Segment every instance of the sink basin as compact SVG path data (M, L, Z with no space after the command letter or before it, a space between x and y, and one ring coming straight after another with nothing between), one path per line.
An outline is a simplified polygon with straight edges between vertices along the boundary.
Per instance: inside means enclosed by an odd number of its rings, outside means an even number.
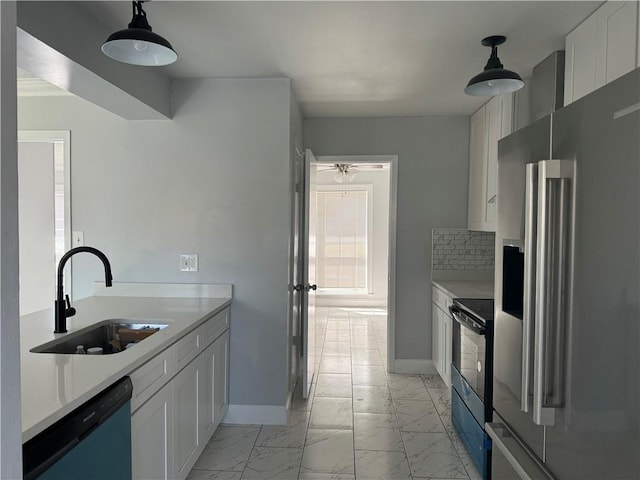
M129 344L139 343L153 334L168 326L167 324L153 323L142 323L138 321L119 319L109 319L92 326L67 335L61 338L33 348L29 351L36 353L76 354L78 345L84 346L85 350L94 347L102 347L104 354L114 354L125 350Z

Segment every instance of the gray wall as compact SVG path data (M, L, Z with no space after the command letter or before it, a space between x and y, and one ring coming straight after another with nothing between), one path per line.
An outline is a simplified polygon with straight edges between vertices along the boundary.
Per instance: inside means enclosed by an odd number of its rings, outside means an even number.
M72 229L84 231L86 244L102 249L112 261L114 280L124 282L231 283L235 287L232 305L230 403L240 405L284 405L286 394L288 296L287 292L290 226L289 139L290 135L290 80L285 78L176 81L172 86L172 121L127 121L75 97L23 98L19 99L19 129L71 129ZM91 295L91 283L103 276L99 262L89 256L78 256L73 266L74 298ZM182 252L199 254L199 272L179 272L179 256Z
M431 230L435 227L466 227L467 218L468 146L468 117L413 117L409 118L330 119L306 119L304 126L305 146L312 149L316 155L363 155L398 154L396 294L396 339L395 350L397 359L431 359L431 278Z

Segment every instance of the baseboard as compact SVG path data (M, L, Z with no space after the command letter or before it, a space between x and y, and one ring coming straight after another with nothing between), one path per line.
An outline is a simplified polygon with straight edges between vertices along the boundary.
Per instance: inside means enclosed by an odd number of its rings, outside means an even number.
M253 405L242 405L230 404L227 413L223 419L223 423L228 424L247 424L270 425L285 425L287 422L287 410L286 406Z
M432 361L433 360L424 359L395 359L393 372L403 374L438 374Z

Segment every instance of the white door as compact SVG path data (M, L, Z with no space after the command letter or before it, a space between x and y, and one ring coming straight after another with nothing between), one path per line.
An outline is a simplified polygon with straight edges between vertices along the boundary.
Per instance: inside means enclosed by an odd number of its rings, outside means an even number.
M300 310L301 318L301 353L303 380L303 397L308 398L313 379L315 364L315 306L316 278L316 193L317 189L316 176L317 169L316 160L311 150L307 149L305 153L303 173L304 182L302 215L300 216L301 226L300 230L302 239L301 272L301 279L296 288L300 292L301 306Z
M53 143L37 142L19 142L18 154L19 226L20 251L19 255L20 313L22 315L52 307L55 297L55 274L56 268L55 235L54 148Z

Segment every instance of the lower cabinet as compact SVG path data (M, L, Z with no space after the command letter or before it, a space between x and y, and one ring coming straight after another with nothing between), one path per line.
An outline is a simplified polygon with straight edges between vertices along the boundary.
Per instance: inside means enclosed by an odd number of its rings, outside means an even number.
M215 414L214 418L215 424L214 430L218 426L226 414L228 407L228 370L227 366L229 362L229 331L226 331L223 335L214 342L215 357L217 361L215 365L214 382L214 410Z
M202 326L197 341L199 353L174 376L132 414L132 437L133 479L154 480L185 479L225 415L228 407L228 365L229 333L228 329L208 345L200 345L207 340ZM145 370L146 364L132 374L132 378L139 378L138 382L143 386L143 381L136 373ZM180 340L173 346L182 344ZM134 393L137 384L134 380Z
M202 352L202 385L198 410L199 420L199 434L201 438L209 438L225 416L228 404L228 362L229 332L227 331Z
M174 468L177 478L185 478L197 460L198 448L202 441L198 431L199 425L198 419L199 415L199 391L202 387L203 362L201 358L196 358L176 376L172 382L173 397L174 445Z
M442 291L434 287L432 296L433 300L432 307L432 359L435 369L442 378L448 387L451 387L452 338L452 324L453 320L448 311L448 306L452 304L452 299Z
M137 479L162 480L173 478L173 417L172 384L168 383L154 395L141 407L133 413L131 418L132 440L132 462L133 478Z

